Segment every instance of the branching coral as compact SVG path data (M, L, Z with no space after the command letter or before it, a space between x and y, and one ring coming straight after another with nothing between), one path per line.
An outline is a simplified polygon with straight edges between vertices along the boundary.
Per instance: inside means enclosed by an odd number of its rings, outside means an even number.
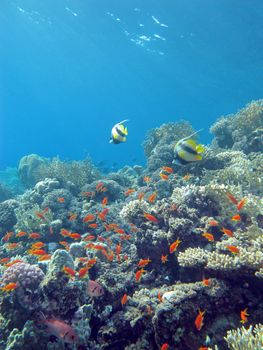
M231 330L227 332L227 337L226 335L225 339L229 347L229 349L234 350L262 350L263 346L263 326L262 324L258 324L254 327L252 325L247 329L244 327L235 330Z
M70 162L62 161L58 158L53 158L49 163L41 165L38 169L36 177L38 181L42 180L46 178L54 178L58 180L63 184L66 184L68 181L74 184L79 188L80 188L84 185L93 181L99 177L99 172L97 168L93 165L91 161L87 159L83 161L72 161Z
M263 145L263 135L262 131L263 125L263 100L259 100L257 101L253 101L244 108L239 111L236 115L230 115L226 117L222 117L209 129L215 136L214 145L224 148L231 148L234 150L242 150L246 153L255 152L261 152Z

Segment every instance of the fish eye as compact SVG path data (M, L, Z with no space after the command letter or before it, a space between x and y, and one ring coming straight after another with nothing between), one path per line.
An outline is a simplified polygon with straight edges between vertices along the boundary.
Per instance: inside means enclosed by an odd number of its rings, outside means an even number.
M71 339L74 340L75 336L73 335L72 334Z

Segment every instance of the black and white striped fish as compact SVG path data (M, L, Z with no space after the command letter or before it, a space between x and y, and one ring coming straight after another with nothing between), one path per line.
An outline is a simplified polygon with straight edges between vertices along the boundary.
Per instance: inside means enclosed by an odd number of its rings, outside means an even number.
M111 134L110 143L118 144L121 143L126 142L126 137L128 134L127 126L126 128L123 124L129 120L124 120L114 125L111 131Z

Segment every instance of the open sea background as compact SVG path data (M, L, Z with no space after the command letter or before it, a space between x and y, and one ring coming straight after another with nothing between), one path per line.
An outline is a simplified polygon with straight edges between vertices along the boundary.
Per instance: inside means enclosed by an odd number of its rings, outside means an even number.
M95 164L103 161L103 166L109 169L127 164L143 164L145 160L141 144L147 131L164 123L173 122L183 119L190 121L196 129L204 128L199 140L204 143L209 142L209 127L220 115L233 113L252 100L263 97L263 0L79 0L1 0L0 9L0 169L15 165L22 156L32 153L47 157L58 156L65 160L82 159L90 155ZM126 118L131 119L128 125L129 133L127 143L119 145L109 145L110 130L114 124Z

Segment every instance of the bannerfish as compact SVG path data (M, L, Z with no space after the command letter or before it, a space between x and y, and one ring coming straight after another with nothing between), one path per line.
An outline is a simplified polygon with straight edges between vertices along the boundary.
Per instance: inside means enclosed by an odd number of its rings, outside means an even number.
M111 131L111 134L110 143L118 144L121 143L126 142L126 137L128 134L127 126L126 128L123 124L129 120L124 120L114 125Z
M202 155L200 154L205 151L204 147L200 144L198 144L190 138L202 130L199 130L187 137L180 140L175 144L174 151L174 155L175 159L174 159L173 163L180 165L185 165L189 163L198 161L202 160Z
M88 283L88 287L87 292L89 296L94 297L98 297L103 295L104 294L104 290L102 286L97 282L92 280L89 280Z

